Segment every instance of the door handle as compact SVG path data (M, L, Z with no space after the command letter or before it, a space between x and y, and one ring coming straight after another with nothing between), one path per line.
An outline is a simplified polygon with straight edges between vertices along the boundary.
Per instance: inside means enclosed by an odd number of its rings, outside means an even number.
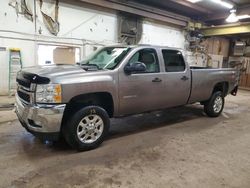
M152 82L159 82L163 81L159 78L157 77L153 79Z
M180 79L184 81L185 81L189 79L187 76L184 76Z

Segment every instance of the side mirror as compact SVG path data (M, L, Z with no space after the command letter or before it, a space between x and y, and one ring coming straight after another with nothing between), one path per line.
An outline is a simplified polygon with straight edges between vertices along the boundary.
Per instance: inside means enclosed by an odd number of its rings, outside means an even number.
M135 62L137 63L132 63L134 64L130 65L129 64L124 67L124 72L127 74L137 73L146 72L146 65L144 63L140 62Z

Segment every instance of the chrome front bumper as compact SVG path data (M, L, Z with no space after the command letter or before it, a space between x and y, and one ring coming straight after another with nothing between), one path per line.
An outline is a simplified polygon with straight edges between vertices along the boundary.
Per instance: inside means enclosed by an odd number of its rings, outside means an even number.
M62 119L63 117L63 113L66 105L64 104L57 105L41 104L25 104L27 103L21 101L17 95L16 96L15 111L22 125L30 132L34 134L37 133L47 134L52 133L60 133Z

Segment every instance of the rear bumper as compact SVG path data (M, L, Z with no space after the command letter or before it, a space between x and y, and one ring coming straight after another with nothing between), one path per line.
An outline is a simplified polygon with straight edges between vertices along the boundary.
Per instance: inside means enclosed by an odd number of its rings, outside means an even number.
M65 104L55 105L46 105L30 104L26 104L20 100L18 96L16 95L15 111L19 120L22 125L22 126L26 128L26 130L39 137L45 140L56 140L60 137L61 124L64 110L66 105Z

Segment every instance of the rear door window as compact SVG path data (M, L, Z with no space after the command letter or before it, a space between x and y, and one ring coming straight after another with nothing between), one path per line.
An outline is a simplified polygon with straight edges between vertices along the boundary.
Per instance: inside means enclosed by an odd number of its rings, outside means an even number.
M184 60L181 52L177 50L171 50L163 49L162 52L163 57L165 66L165 71L168 72L181 72L185 71L185 62Z

